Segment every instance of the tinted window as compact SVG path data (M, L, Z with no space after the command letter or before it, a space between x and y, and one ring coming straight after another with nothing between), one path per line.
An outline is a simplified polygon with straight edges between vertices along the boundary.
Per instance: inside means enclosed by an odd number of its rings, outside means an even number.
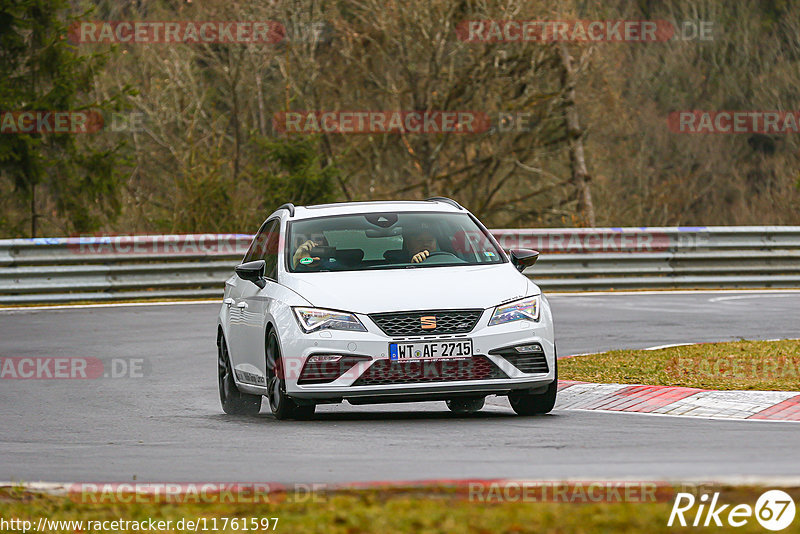
M257 233L246 254L243 260L243 264L259 258L256 255L258 250L260 250L263 246L263 240L265 235L265 231L267 227L272 223L270 222L265 222L261 227Z
M280 227L280 221L276 220L268 226L265 238L265 246L261 258L265 260L266 265L265 270L265 276L270 279L277 280L277 272L279 245Z
M254 261L262 259L266 262L265 273L265 277L275 280L277 277L277 271L280 230L280 220L273 220L265 223L260 230L245 257L245 262Z

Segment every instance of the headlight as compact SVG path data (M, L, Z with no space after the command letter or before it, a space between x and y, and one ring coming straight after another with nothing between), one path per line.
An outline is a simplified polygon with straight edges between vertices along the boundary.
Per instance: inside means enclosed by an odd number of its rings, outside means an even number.
M519 320L525 320L538 321L540 310L540 296L538 295L533 297L529 297L507 304L499 306L496 308L488 325L491 326Z
M366 332L367 330L354 314L323 309L298 307L294 308L294 312L300 326L307 333L328 329L336 330L359 331Z

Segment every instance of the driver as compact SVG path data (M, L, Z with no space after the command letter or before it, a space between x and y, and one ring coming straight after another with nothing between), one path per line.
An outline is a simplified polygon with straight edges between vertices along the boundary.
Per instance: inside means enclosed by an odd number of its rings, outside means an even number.
M414 229L403 233L403 247L410 257L412 263L420 263L426 260L430 254L439 250L437 239L431 231L427 229Z

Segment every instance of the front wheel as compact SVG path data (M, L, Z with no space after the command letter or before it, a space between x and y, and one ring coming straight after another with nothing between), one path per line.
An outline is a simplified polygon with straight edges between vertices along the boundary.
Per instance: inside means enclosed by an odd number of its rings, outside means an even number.
M509 394L509 400L512 408L518 415L529 416L549 413L553 408L556 401L558 386L558 379L557 360L555 366L555 378L544 393L538 394L523 394L519 393L515 394Z
M311 418L315 411L315 405L297 405L293 399L286 394L286 384L279 344L276 332L272 330L267 339L266 351L267 365L267 377L268 397L271 410L277 420L293 419L304 419Z
M241 392L236 385L233 375L232 367L225 339L221 334L218 340L218 383L220 399L223 411L227 414L236 415L254 415L260 412L262 395L254 395Z

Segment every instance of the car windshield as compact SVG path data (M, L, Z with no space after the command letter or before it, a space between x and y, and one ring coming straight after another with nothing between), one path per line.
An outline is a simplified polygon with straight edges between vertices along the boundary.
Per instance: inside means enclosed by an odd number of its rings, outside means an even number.
M332 216L290 222L287 241L287 267L290 272L351 271L399 268L417 268L501 263L505 260L490 238L467 214L411 212L380 212L367 214Z

